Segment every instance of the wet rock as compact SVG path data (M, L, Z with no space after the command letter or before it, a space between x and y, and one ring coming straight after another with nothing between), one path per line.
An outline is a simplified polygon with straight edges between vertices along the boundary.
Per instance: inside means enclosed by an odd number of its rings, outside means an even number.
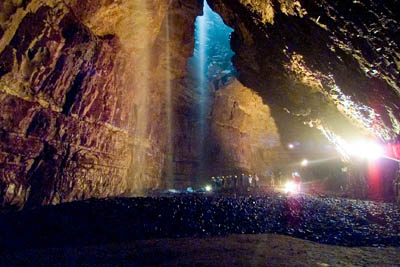
M164 136L166 121L164 108L166 76L164 63L166 42L170 42L171 47L180 47L179 55L173 61L175 69L171 71L170 79L182 79L187 60L193 49L194 40L190 34L195 17L202 10L196 1L121 1L117 2L103 1L95 3L88 1L7 1L0 3L0 131L4 133L0 139L0 206L20 208L28 201L31 207L96 197L102 198L124 194L143 194L149 189L159 188L163 183L162 175L167 141ZM171 29L181 29L172 33L169 41L165 40L165 20L168 9L171 13Z
M244 196L228 198L216 195L203 196L199 195L188 195L147 198L88 200L84 202L77 202L1 216L0 222L5 234L0 241L1 247L60 246L72 244L119 241L138 239L169 238L224 235L233 233L242 234L274 233L283 234L327 244L346 246L400 246L400 210L391 203L380 203L329 198L319 198L307 195L285 196L270 194L272 195ZM368 213L377 208L383 213L390 227L384 227L368 221ZM301 207L301 212L292 213L290 207L294 202ZM348 206L359 210L359 214L349 211ZM22 231L26 234L23 236L16 235Z

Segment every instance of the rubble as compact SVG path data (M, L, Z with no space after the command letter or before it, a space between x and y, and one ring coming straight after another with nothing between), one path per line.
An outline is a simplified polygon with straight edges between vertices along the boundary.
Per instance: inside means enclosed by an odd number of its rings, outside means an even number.
M73 244L92 244L144 239L219 236L234 234L248 234L271 233L282 234L326 244L345 246L369 246L382 247L387 246L400 247L400 209L395 204L327 197L321 198L305 194L291 195L275 192L261 195L225 196L209 194L185 194L169 196L138 198L119 198L68 203L60 205L5 215L0 218L0 225L4 233L0 240L0 246L8 248L33 247L55 247Z

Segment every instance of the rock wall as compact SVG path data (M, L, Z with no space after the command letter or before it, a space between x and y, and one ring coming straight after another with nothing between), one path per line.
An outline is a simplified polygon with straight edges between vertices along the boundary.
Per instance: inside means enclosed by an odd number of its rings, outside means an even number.
M145 194L149 190L180 185L184 187L209 176L245 172L268 174L272 167L286 162L289 157L281 144L293 140L320 139L322 134L340 149L343 142L367 136L375 138L383 143L400 142L400 94L399 17L394 11L400 8L398 1L375 2L371 1L344 3L329 0L313 1L208 0L210 4L235 31L231 43L235 53L234 64L238 73L237 81L214 76L208 91L205 140L201 149L197 138L200 125L196 107L202 100L189 76L187 62L194 49L194 20L201 13L202 1L109 0L93 1L30 0L24 1L4 1L0 3L0 201L3 206L27 207L98 197ZM394 172L387 171L383 176L391 177Z
M272 173L278 169L286 169L291 158L282 145L275 121L271 116L269 107L262 103L262 99L254 91L245 87L233 77L220 80L215 80L211 83L207 100L207 112L203 126L200 125L196 110L199 106L194 103L178 117L177 131L174 136L174 159L173 163L174 187L184 189L190 186L201 187L210 182L211 176L239 175L243 173L250 174L257 174L265 185L269 183ZM205 127L203 141L199 135L200 127ZM199 101L193 94L191 99Z
M272 1L240 0L234 1L210 0L210 5L221 14L228 24L236 30L231 46L236 53L234 62L239 74L239 80L261 94L265 102L275 105L303 122L336 136L351 137L350 132L360 130L366 134L374 136L385 142L392 142L398 140L400 133L399 128L400 112L398 104L399 98L399 59L398 16L392 11L399 7L397 2L377 3L370 1L348 3L333 1L292 1L280 0Z
M192 87L188 85L188 70L187 65L188 59L192 56L194 49L194 25L196 17L201 15L202 7L202 1L174 1L170 7L168 13L168 24L164 23L160 37L154 50L155 60L155 66L159 66L159 72L154 80L160 81L159 88L163 88L160 103L162 103L162 117L165 121L161 134L166 143L165 148L165 152L164 163L162 171L162 188L175 188L185 180L187 184L191 184L193 176L193 168L187 168L183 171L182 166L191 161L194 150L191 150L193 142L192 138L194 135L192 123L195 118L192 114L198 100ZM155 105L160 105L154 100ZM166 53L167 49L171 53Z
M318 136L315 130L291 131L292 127L301 129L300 123L316 128L335 145L345 159L349 156L343 144L368 137L384 144L398 143L400 136L400 108L398 104L400 100L399 31L398 1L377 2L373 1L333 1L327 0L315 1L301 0L297 1L279 0L262 1L254 0L209 0L209 5L222 16L227 24L236 30L232 40L232 48L235 52L234 64L238 71L238 79L246 86L256 91L271 108L271 112L276 121L283 140L295 140L300 135ZM382 183L388 192L394 175L389 175L388 179L382 178Z
M271 115L269 107L263 103L261 97L250 89L243 86L240 82L235 79L226 86L216 91L210 116L210 133L208 138L209 142L206 153L206 161L210 172L213 176L234 175L240 175L241 173L256 174L265 182L269 179L273 171L288 164L289 160L289 155L282 146L276 124Z
M181 25L191 30L190 22L199 9L196 1L97 1L33 1L3 1L0 5L0 193L0 201L3 206L33 206L97 197L138 194L161 186L167 140L164 136L165 118L165 76L171 79L180 78L180 73L165 74L165 66L158 61L165 49L160 50L167 9L175 13L187 9L173 20L177 33ZM191 47L193 42L193 36L174 33L171 43L176 47L182 44Z

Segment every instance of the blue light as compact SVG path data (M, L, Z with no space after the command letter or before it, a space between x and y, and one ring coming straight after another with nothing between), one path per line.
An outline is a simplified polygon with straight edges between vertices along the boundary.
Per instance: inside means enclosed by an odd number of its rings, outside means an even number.
M192 69L196 73L197 83L198 83L197 88L201 96L206 96L208 92L209 82L213 79L226 75L236 75L236 72L231 60L234 54L230 47L230 36L233 31L233 29L225 25L221 17L210 8L206 1L204 1L203 16L197 17L195 24L195 47L193 56L189 63Z
M198 167L199 171L199 177L201 172L205 167L202 160L204 156L205 139L207 135L208 127L207 121L208 115L211 109L210 104L215 90L219 89L215 85L226 84L237 74L231 60L234 54L230 47L230 35L234 30L225 25L221 17L210 8L206 1L204 1L203 15L197 17L195 24L195 46L193 55L188 62L188 66L190 81L193 91L197 96L196 114L197 118L196 123L196 148L199 154L200 162Z

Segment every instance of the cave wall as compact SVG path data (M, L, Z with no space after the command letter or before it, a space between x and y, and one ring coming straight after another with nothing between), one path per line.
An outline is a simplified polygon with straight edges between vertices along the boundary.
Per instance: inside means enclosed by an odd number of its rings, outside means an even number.
M234 54L230 48L230 35L232 30L224 24L218 14L212 12L209 7L204 6L205 25L201 26L201 20L199 16L196 26L196 44L192 56L187 62L187 71L184 81L186 87L184 96L176 106L180 109L175 112L174 135L172 165L173 182L174 188L185 189L190 186L195 188L204 187L210 180L211 176L220 176L248 174L257 174L266 180L274 168L287 164L288 155L281 145L275 122L271 116L268 106L263 104L259 96L236 80L236 71L232 64L231 59Z
M234 60L240 82L259 93L265 103L271 107L271 112L277 123L282 140L286 142L307 136L318 138L322 133L341 152L344 159L349 159L343 144L364 138L372 138L383 144L395 144L399 142L400 134L400 113L399 16L397 11L400 7L398 1L333 1L327 0L315 1L301 0L297 1L281 0L260 1L256 0L208 0L210 6L222 16L227 24L236 30L232 39L232 48L236 54ZM390 191L392 181L396 175L397 164L391 164L391 171L383 174L381 182L385 192ZM292 131L293 127L302 131ZM312 127L307 130L304 125Z
M174 135L173 182L174 188L185 189L190 186L197 188L205 186L213 176L223 176L247 174L258 175L262 184L269 185L272 173L278 169L287 170L292 158L282 145L275 121L272 117L268 106L263 103L261 97L251 89L244 87L234 76L230 74L209 81L208 94L202 97L193 92L193 81L185 79L186 92L192 92L190 95L191 105L187 106L176 115L176 126ZM205 101L207 111L204 118L204 125L200 125L198 114L198 101ZM203 138L199 134L200 130L205 132ZM204 127L203 131L199 127Z
M283 168L290 162L290 157L282 145L275 121L272 117L268 106L263 103L261 98L258 94L242 85L237 79L235 79L216 91L213 99L210 117L210 130L208 138L206 154L207 155L205 160L211 175L215 176L248 174L257 175L261 178L261 183L267 184L272 174L276 169Z
M0 6L0 201L3 206L35 206L96 197L144 195L149 189L167 188L178 185L185 188L201 176L203 180L215 175L228 175L238 172L268 174L272 166L285 163L290 157L281 145L293 140L320 139L322 134L340 149L341 141L369 135L384 143L399 142L400 131L399 80L400 70L398 1L376 2L371 1L344 3L335 1L243 0L208 0L209 4L235 30L231 42L235 55L233 59L238 75L237 81L218 77L211 82L207 102L207 133L201 149L196 138L199 128L196 106L201 100L188 74L187 62L194 49L193 35L195 17L201 14L202 1L106 0L96 1L27 0L23 1L1 1ZM386 191L397 168L397 164L389 164L392 171L385 171Z
M161 187L164 182L162 178L166 151L165 124L165 64L159 64L164 52L163 27L168 9L178 15L171 22L177 24L169 42L175 47L182 46L193 47L193 37L180 28L190 31L196 14L200 9L197 1L96 1L32 1L3 1L0 6L0 195L2 206L35 206L96 197L141 194L149 189ZM167 77L179 80L183 68L179 65Z
M210 5L225 19L226 23L236 30L231 44L236 54L234 61L241 82L260 93L266 103L275 105L300 121L328 132L332 131L338 136L349 137L352 130L374 136L385 142L393 142L399 139L399 74L399 38L398 15L394 11L399 7L399 3L395 1L382 2L368 1L339 2L335 1L290 1L282 0L272 1L240 0L234 1L210 0Z

